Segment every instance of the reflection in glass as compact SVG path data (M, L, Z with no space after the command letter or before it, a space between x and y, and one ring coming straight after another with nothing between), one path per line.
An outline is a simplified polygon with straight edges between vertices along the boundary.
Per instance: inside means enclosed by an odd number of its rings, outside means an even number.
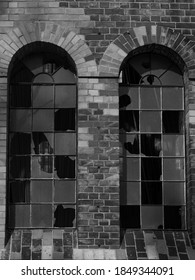
M10 154L21 155L30 154L31 152L31 135L30 133L26 133L18 132L16 133L10 134Z
M161 206L143 206L141 207L142 223L142 228L149 229L162 229L163 227L163 207Z
M30 206L28 205L10 205L9 208L9 225L11 228L20 227L29 227L30 225L30 218L29 220L30 214Z
M76 81L75 75L69 70L67 69L65 69L62 67L58 69L53 75L53 76L55 83L66 83L70 84L71 83L75 83Z
M61 178L75 178L75 158L73 158L66 156L55 156L55 163L56 177Z
M75 201L75 181L57 181L56 179L55 184L54 200L55 202L70 203L74 203Z
M135 131L139 131L139 111L125 111L121 110L119 114L119 119L120 129L122 129L127 132Z
M166 156L184 156L184 136L182 135L164 135L163 138L163 155Z
M26 180L24 181L14 181L10 182L10 202L13 203L26 203L30 201L30 181L26 181Z
M128 181L139 180L140 178L140 159L138 158L126 158L126 164L123 176L124 179L122 179Z
M54 129L54 111L51 109L36 109L38 110L33 110L33 131L53 131Z
M160 112L152 111L141 111L140 114L140 128L141 132L161 132L161 114Z
M10 103L11 107L13 107L17 108L22 107L26 108L31 107L31 85L12 85L10 88Z
M52 181L50 180L40 180L42 181L35 180L37 181L33 180L31 182L31 202L36 202L34 203L41 202L52 202Z
M163 161L163 172L164 180L184 180L184 159L182 158L165 158Z
M163 132L166 133L174 134L175 133L182 133L183 131L183 112L181 111L163 111L162 114L163 128Z
M185 198L184 191L184 183L182 182L164 182L164 195L165 205L180 205L184 204L184 196Z
M76 106L76 85L56 85L55 90L55 107L58 108L75 108Z
M162 172L161 167L161 158L142 158L141 161L141 179L144 180L154 180L158 181L161 180L161 176Z
M75 130L75 108L67 108L65 109L60 109L55 111L55 131L60 131Z
M165 225L165 229L184 229L185 227L185 207L183 206L164 206L164 215Z
M141 109L161 109L160 94L160 88L154 87L142 87L141 86L140 91Z
M162 204L162 183L160 182L143 182L142 180L141 185L141 195L142 204Z
M33 156L32 159L32 177L35 178L50 178L52 177L53 167L53 157L51 156Z
M127 205L124 205L120 206L120 224L121 228L125 229L128 228L140 228L140 206L131 205L133 206L131 206Z
M32 205L32 226L35 227L52 227L52 205Z
M139 136L136 134L130 134L132 135L124 134L120 134L120 141L122 145L122 149L123 153L124 153L128 156L129 155L135 155L139 154Z
M121 182L120 189L121 187L120 200L120 204L123 205L139 205L140 203L140 184L139 182Z
M126 108L126 110L139 109L139 98L138 89L140 88L136 87L120 86L119 91L119 108L123 109Z
M163 88L163 109L174 110L172 109L182 110L184 106L183 101L184 101L183 94L183 88L175 87L166 87L168 88Z
M20 132L30 131L31 129L31 125L32 115L31 110L22 109L18 109L16 110L10 110L10 131L22 131Z
M49 86L43 85L34 85L32 88L32 93L33 107L36 108L53 108L54 104L53 87L52 85L47 85Z
M55 223L54 221L54 227L71 227L75 226L75 210L74 206L70 205L65 205L59 204L58 206L57 204L54 214Z
M30 178L30 157L28 156L15 156L10 158L10 174L11 178Z
M33 152L36 154L52 154L53 152L53 135L52 133L34 132L32 133L33 141Z
M159 134L141 134L141 153L146 156L160 156L161 150L161 135Z
M55 154L58 155L75 155L76 153L76 134L74 133L56 133L55 136Z

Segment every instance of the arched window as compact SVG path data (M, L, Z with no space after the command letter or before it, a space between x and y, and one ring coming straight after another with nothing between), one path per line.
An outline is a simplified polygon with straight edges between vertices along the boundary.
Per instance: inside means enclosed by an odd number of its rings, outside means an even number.
M120 156L121 162L120 190L121 206L121 228L160 229L184 229L186 226L186 207L185 194L186 190L185 177L185 140L184 117L184 91L182 74L175 64L169 59L162 55L149 52L145 52L132 57L123 65L120 75L121 79L120 88L120 136L121 152Z
M18 60L13 67L10 78L9 87L9 141L8 145L9 155L8 198L8 228L42 228L65 227L73 227L75 223L76 185L76 163L77 153L76 144L77 140L76 125L76 111L77 97L76 76L65 56L49 51L49 47L47 44L42 46L41 51L37 51L25 56L22 60Z

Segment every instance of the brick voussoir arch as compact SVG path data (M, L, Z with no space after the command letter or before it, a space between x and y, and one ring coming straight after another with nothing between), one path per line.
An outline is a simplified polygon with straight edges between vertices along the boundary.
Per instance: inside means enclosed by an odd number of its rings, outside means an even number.
M193 68L195 67L195 42L194 42L187 38L182 34L168 27L159 26L155 25L146 26L142 26L128 29L130 30L124 34L120 35L109 45L104 54L100 62L99 67L99 72L101 76L117 76L119 73L120 66L123 61L131 51L141 46L155 44L168 47L180 56L189 68L189 77L194 79L195 75Z
M78 71L78 76L90 76L97 75L97 65L93 55L89 47L85 42L84 37L66 29L66 27L59 24L48 22L37 22L33 23L20 23L15 25L12 30L5 34L0 37L0 76L6 76L8 71L9 64L12 58L16 52L24 46L31 43L36 42L44 42L51 43L58 46L62 48L71 56L75 63Z

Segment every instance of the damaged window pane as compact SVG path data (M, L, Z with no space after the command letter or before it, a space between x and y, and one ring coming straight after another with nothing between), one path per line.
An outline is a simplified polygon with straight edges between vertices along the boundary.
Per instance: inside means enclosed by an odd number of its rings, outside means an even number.
M33 110L33 131L53 131L54 129L54 111L51 109L36 109L38 110Z
M121 206L120 207L120 224L121 228L125 229L128 228L140 228L140 206L131 205L133 206L131 206L123 205Z
M184 156L184 136L182 135L164 135L163 138L163 155L166 156Z
M162 172L161 167L161 158L142 158L141 161L141 179L144 180L154 180L158 181L161 180L161 176Z
M142 182L141 185L141 196L142 204L162 204L162 183L160 182Z
M52 227L52 205L32 205L32 226L35 227Z
M51 156L33 156L32 159L32 177L35 178L50 178L52 177L53 169L53 157Z
M32 93L33 107L36 108L53 108L54 104L54 99L53 86L51 85L34 85L32 88Z
M42 181L36 180L37 181L33 180L31 182L31 202L35 203L40 202L52 202L52 181L50 180L40 180Z
M76 134L74 133L56 133L55 136L55 154L58 155L75 155L76 153Z
M20 132L16 133L10 134L10 146L9 151L10 149L10 154L21 155L30 154L31 152L31 134L29 133L18 133Z
M163 208L160 206L143 206L141 207L142 223L142 227L148 229L162 229L163 227Z
M161 107L160 92L160 88L154 87L144 87L140 89L140 95L141 105L141 109L160 109Z
M163 161L163 170L164 180L184 180L184 159L182 158L165 158Z
M75 201L75 181L57 181L56 179L55 183L54 200L55 202L70 203L74 203Z
M185 227L185 207L183 206L165 206L164 209L164 215L165 225L165 229L184 229Z
M60 156L60 155L55 157L55 163L56 177L59 178L75 178L75 158L73 158L66 156Z
M23 132L32 130L31 129L31 126L32 114L31 110L21 109L17 109L19 110L10 110L10 131L19 131Z
M33 150L32 152L36 154L53 154L53 133L34 132L33 132L32 134L33 142Z
M164 193L165 205L180 205L184 204L184 200L185 194L184 195L185 188L184 183L176 182L164 182Z
M127 111L121 110L119 114L119 121L120 129L125 130L123 131L127 132L139 131L139 111Z
M135 155L139 154L139 135L135 134L127 135L129 134L120 134L120 141L122 145L122 151L123 155L127 156L130 155Z
M31 85L12 85L10 88L10 106L13 107L17 108L22 107L26 108L31 107Z
M67 108L65 109L60 109L55 111L55 131L60 131L75 130L75 108Z
M13 178L30 178L30 157L28 156L15 156L10 158L10 177Z
M75 207L71 205L64 205L61 204L57 205L54 214L55 223L54 221L54 227L71 227L75 226Z
M70 86L64 85L56 85L55 90L55 107L58 108L75 108L76 106L76 85L68 85Z
M26 203L30 202L30 181L26 181L27 180L23 181L16 181L10 182L10 203Z
M141 111L140 114L140 128L141 132L161 132L161 113L156 111Z
M174 134L175 133L183 133L183 112L181 111L163 111L162 119L163 123L163 132L166 133Z
M161 150L161 135L159 134L141 134L141 153L146 156L160 156Z
M126 108L126 110L139 109L139 100L138 87L132 87L124 86L120 86L119 89L119 108L122 109Z
M177 88L171 87L166 87L168 88L163 88L163 109L173 109L182 110L184 106L183 88L175 87Z
M139 205L140 203L140 183L138 182L121 182L120 189L121 190L120 197L120 204L123 205Z
M29 227L30 225L30 218L29 220L30 214L30 206L28 205L10 205L9 210L9 225L11 228L20 227Z

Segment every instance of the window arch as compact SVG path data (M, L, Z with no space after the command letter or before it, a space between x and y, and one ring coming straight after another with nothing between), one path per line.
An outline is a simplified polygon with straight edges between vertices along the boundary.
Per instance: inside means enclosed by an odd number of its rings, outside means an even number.
M121 69L120 76L121 82L119 88L120 105L120 148L121 171L120 179L121 217L121 228L160 229L182 229L186 228L186 207L185 158L185 139L184 116L184 90L183 77L181 71L173 62L165 56L158 53L150 52L145 51L130 58L124 63Z
M67 55L60 52L58 48L54 50L51 44L44 43L14 63L9 82L9 132L8 137L9 141L8 146L9 156L8 195L9 199L8 204L8 228L38 228L71 227L75 226L76 188L76 173L77 151L76 144L77 140L76 119L77 95L76 73Z

